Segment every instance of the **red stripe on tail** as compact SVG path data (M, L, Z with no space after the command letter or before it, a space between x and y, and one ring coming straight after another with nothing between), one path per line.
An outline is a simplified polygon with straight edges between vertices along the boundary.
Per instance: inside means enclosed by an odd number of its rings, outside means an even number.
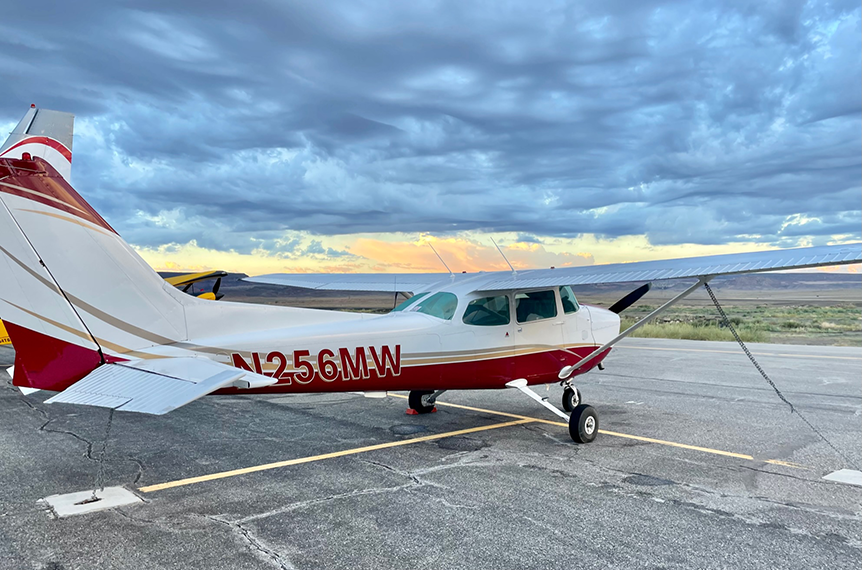
M69 184L48 162L38 156L29 160L0 158L0 174L5 185L0 185L0 192L25 198L88 221L97 225L113 233L117 233Z
M56 150L71 163L72 157L71 151L64 145L54 139L42 136L35 136L26 138L20 141L9 148L3 153L5 155L14 149L27 144L43 144Z
M84 377L102 363L101 357L97 351L69 343L26 328L4 321L16 353L13 385L55 391L62 391Z

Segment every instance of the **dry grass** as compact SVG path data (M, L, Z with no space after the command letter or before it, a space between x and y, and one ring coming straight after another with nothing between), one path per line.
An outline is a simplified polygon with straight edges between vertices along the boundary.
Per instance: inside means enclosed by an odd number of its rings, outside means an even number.
M634 332L631 337L722 341L731 341L735 340L729 329L712 324L703 325L692 323L677 322L669 323L647 324ZM756 326L740 325L734 327L742 339L747 342L767 342L769 338L767 332ZM634 319L623 319L622 328L624 329L635 323Z

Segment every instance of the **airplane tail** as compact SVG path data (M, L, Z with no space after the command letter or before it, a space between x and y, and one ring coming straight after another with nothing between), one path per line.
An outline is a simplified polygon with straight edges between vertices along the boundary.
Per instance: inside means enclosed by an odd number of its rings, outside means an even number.
M149 347L173 344L188 339L185 310L188 306L202 302L178 291L165 282L72 187L56 165L69 166L56 158L71 146L72 115L61 113L46 116L44 111L31 110L4 146L0 165L0 313L16 352L14 385L61 391L103 364L153 356L138 352ZM51 125L69 126L65 136L53 131ZM49 136L33 137L34 129Z
M31 106L27 112L0 148L0 158L20 159L24 153L41 157L49 163L64 179L69 180L71 169L74 117L71 113L36 108L35 104Z

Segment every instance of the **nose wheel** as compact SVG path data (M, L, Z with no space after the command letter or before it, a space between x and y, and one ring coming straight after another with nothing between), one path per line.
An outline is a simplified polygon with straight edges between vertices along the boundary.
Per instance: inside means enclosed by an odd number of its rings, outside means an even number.
M578 404L572 412L569 418L569 432L572 439L577 443L590 443L595 439L598 433L599 425L599 419L596 411L592 406L584 404Z

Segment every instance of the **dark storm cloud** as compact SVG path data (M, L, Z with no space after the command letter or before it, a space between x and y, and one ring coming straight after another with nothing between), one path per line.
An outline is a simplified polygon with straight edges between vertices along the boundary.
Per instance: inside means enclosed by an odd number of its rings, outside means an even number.
M843 235L860 238L862 39L857 2L653 2L623 0L598 3L350 2L200 2L46 3L35 20L31 4L6 8L0 26L0 118L13 123L30 102L78 113L74 180L125 236L140 246L196 239L201 246L247 252L257 248L289 254L300 246L280 237L288 229L324 234L393 231L436 233L467 230L514 231L527 237L592 233L612 237L645 233L654 244L762 241L785 245Z

